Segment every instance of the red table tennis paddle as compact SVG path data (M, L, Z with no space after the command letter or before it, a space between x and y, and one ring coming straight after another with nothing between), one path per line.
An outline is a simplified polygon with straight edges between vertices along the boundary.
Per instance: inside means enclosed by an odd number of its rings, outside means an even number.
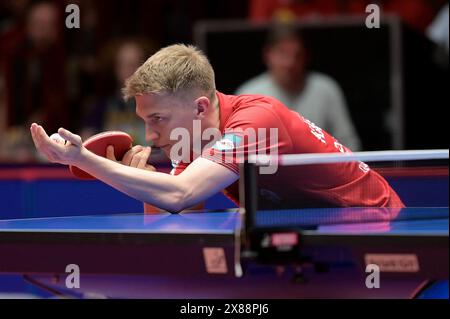
M133 140L131 136L125 132L117 131L107 131L92 136L83 143L83 145L85 148L99 156L106 157L106 150L109 145L113 145L114 149L115 158L118 160L122 160L123 157L128 150L131 149ZM69 168L72 174L77 177L81 179L95 179L93 176L75 166L70 165Z

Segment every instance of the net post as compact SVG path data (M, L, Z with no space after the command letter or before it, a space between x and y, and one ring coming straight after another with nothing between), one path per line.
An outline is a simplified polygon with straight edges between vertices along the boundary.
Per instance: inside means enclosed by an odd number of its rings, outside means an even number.
M257 172L256 174L257 166L254 164L246 161L242 164L240 164L239 194L241 213L243 213L243 228L244 233L242 237L245 241L244 245L246 248L250 248L251 241L250 239L252 230L253 230L256 222L257 200L258 189L257 188Z

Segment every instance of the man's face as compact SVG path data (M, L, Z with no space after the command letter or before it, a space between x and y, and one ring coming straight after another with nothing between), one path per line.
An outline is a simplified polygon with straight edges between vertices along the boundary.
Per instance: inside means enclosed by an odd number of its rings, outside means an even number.
M275 78L276 82L283 87L289 88L300 82L305 70L305 51L303 45L295 38L287 38L277 43L267 50L265 57L266 63L271 73Z
M29 14L27 21L27 29L28 35L38 49L45 49L49 47L57 41L59 36L58 27L58 23L59 15L57 7L51 4L47 3L41 3L43 4L38 4L32 8Z
M144 120L146 129L146 138L147 142L152 142L154 146L159 147L163 150L166 156L170 157L170 151L172 146L177 143L177 140L170 140L170 135L173 129L184 128L188 130L190 138L190 143L192 148L193 121L197 119L196 108L195 101L184 101L176 97L168 95L163 96L152 94L136 95L136 114Z

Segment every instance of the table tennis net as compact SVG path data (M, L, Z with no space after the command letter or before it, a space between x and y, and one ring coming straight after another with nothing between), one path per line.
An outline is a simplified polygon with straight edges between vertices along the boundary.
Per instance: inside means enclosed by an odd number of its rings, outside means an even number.
M274 156L252 156L241 167L240 193L241 203L247 214L254 215L253 223L259 221L263 225L272 223L279 225L291 223L306 225L358 222L368 222L404 219L437 218L448 217L448 150L420 150L416 151L390 151L314 154L293 154ZM365 181L360 188L345 190L347 181L351 184L351 177L344 175L355 170L359 171L359 176L364 179L365 174L378 174L392 188L407 208L419 208L415 210L402 210L397 206L380 207L380 203L367 204L358 197L368 196L379 191L379 181L374 180L374 185Z

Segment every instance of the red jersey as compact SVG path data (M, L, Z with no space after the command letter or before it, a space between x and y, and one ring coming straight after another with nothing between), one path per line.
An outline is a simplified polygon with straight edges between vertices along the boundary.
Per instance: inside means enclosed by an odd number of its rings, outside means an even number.
M255 150L260 154L291 154L351 152L326 132L273 98L260 95L227 95L217 92L220 110L220 130L223 138L202 151L202 157L212 160L239 174L239 163ZM298 207L347 207L352 206L369 207L404 207L403 203L385 179L362 162L322 164L279 167L277 174L266 175L260 180L261 195L282 206L286 202L295 201ZM224 191L235 203L239 203L238 182L227 187ZM172 171L174 175L181 173L189 164L177 163ZM246 133L256 132L256 141ZM232 159L223 160L231 153L235 155Z

